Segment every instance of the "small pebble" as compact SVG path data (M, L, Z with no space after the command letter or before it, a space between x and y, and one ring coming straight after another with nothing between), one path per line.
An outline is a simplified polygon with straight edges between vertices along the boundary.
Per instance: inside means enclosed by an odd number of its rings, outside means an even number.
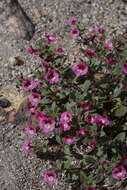
M0 102L0 107L4 108L8 108L7 107L11 106L10 100L9 102L7 99L1 99Z

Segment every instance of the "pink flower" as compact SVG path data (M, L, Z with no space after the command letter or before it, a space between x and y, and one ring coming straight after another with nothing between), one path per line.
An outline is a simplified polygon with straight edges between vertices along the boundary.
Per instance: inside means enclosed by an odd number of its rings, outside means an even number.
M72 29L70 32L71 37L75 39L76 38L79 36L80 31L77 29Z
M72 116L70 112L68 111L64 112L61 114L60 120L60 123L67 123L71 121L72 121Z
M35 51L32 46L29 46L27 50L27 51L29 54L33 54Z
M71 25L75 26L77 24L78 20L77 18L71 18L68 23Z
M44 171L43 178L43 179L46 183L51 184L55 184L57 181L57 177L56 172L50 171L46 171L45 173Z
M45 67L47 68L51 66L51 63L45 61L45 62L40 63Z
M71 129L71 126L67 123L60 123L61 128L63 131L67 131Z
M74 137L70 135L65 135L63 139L63 143L66 144L70 145L75 143L76 140L75 137Z
M52 34L45 34L44 36L47 40L48 43L54 43L58 41L58 37L56 35Z
M42 58L38 55L36 55L35 58L36 61L40 61L41 59Z
M95 51L91 49L87 49L89 50L86 50L86 53L90 59L91 58L94 56L95 56Z
M57 53L63 53L64 52L64 48L62 47L58 47L56 50Z
M23 90L27 91L32 90L38 86L39 85L39 81L30 79L27 79L23 81L22 86Z
M127 155L126 155L122 156L122 157L121 161L124 166L127 166Z
M123 165L119 166L113 169L112 172L112 177L119 180L124 178L125 177L127 172L123 166L121 166Z
M83 120L89 124L94 124L95 122L95 116L91 115L89 115Z
M86 129L82 128L80 128L77 132L78 135L85 136L89 133L88 132Z
M30 104L34 106L39 104L41 99L41 95L37 93L32 93L32 94L28 96L29 102L32 103Z
M52 83L57 83L59 80L59 74L54 70L49 70L46 74L44 78L45 78L45 80L49 81L47 82L54 84Z
M83 103L82 108L84 111L85 111L89 110L91 106L91 102L87 100Z
M110 125L110 121L106 118L101 116L102 115L96 114L95 117L95 122L97 126L106 125L104 126Z
M31 144L31 142L26 140L23 145L23 151L26 152L30 152L32 147Z
M121 69L123 73L127 73L127 63L123 64L122 63Z
M86 189L89 190L96 190L96 188L91 186L90 186Z
M32 137L36 135L36 128L32 125L30 125L26 127L25 130L27 136Z
M109 41L104 44L104 48L105 48L110 51L113 51L114 47L113 48L113 43L110 41Z
M105 30L103 26L98 26L100 27L96 27L92 29L92 32L101 33L103 33Z
M39 120L39 125L43 132L46 133L53 131L55 127L55 122L52 118L48 117L43 117L43 118Z
M74 73L78 76L85 75L88 73L88 65L86 63L79 61L77 62L72 65L72 69Z
M108 64L112 64L116 63L116 60L114 58L110 57L109 57L107 58L106 58L105 62Z

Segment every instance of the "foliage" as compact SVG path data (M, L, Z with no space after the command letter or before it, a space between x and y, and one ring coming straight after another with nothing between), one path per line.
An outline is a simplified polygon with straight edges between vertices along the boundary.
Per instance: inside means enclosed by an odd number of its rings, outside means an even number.
M30 151L32 147L36 154L45 154L50 151L54 156L54 152L50 150L55 149L56 155L56 159L52 160L51 170L57 173L64 173L68 179L75 180L73 179L79 180L82 188L96 187L103 186L105 178L113 179L114 175L112 175L113 169L122 164L126 170L127 165L127 161L123 160L127 154L127 124L126 120L127 116L127 100L126 96L127 92L127 46L115 39L110 39L103 27L97 27L90 31L87 30L78 22L76 26L76 30L71 31L70 35L74 38L77 43L80 47L80 59L73 63L66 63L67 55L63 47L58 47L56 43L59 39L54 35L45 35L42 39L37 42L37 48L35 49L29 46L29 53L33 55L37 61L39 66L39 71L34 71L31 78L32 82L28 80L25 84L23 78L18 85L26 91L29 85L34 87L27 90L32 94L33 99L29 99L29 119L36 119L36 125L27 127L27 135L31 143L29 147L25 148L26 152ZM28 131L34 131L30 136ZM72 23L71 25L75 24L76 20ZM40 94L42 99L38 98ZM29 144L27 141L27 147ZM121 179L125 177L124 175Z

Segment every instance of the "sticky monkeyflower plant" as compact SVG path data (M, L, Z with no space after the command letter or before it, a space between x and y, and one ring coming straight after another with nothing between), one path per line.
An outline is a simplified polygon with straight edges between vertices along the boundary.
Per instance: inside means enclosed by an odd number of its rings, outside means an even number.
M104 185L108 179L109 183L113 183L124 181L127 176L127 44L115 38L110 39L104 27L100 26L88 31L76 18L72 18L68 23L70 26L70 36L75 42L79 48L79 57L76 57L74 63L69 63L65 47L56 45L63 38L54 34L44 34L37 43L34 49L31 45L28 49L28 53L32 55L35 59L38 69L32 72L30 78L23 78L18 81L17 87L28 93L28 104L26 107L26 116L31 124L23 128L26 135L23 145L23 151L28 152L32 151L42 159L45 157L51 163L47 171L41 174L43 180L47 183L51 185L58 183L59 177L64 175L66 179L73 183L78 181L80 185L80 189L92 190L96 190Z

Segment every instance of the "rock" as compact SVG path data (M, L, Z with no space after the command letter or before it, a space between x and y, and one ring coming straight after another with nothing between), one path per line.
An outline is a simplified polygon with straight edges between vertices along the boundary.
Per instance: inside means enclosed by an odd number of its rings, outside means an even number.
M10 57L9 60L9 64L13 65L11 66L17 66L15 65L19 66L24 64L24 61L18 56L16 57Z
M41 12L38 8L34 8L34 14L35 18L40 18L42 16Z
M6 3L6 7L5 11L6 13L6 17L9 18L5 20L7 20L7 23L6 23L8 27L9 31L13 33L16 39L20 39L22 38L26 40L31 40L31 38L32 38L35 31L35 27L31 20L30 19L24 11L18 1L19 0L8 0Z
M0 105L0 122L1 122L5 120L6 112Z
M20 93L16 87L16 84L11 83L13 84L5 86L0 89L0 99L7 99L11 104L11 106L5 108L5 111L10 112L8 111L16 110L16 113L19 108L21 104L24 100L24 99L26 96L27 95L23 92L21 91Z
M17 63L17 61L15 57L10 57L9 60L9 64L14 65L18 64Z
M1 99L0 102L0 107L4 108L8 108L7 107L11 106L10 100L9 102L7 99Z

